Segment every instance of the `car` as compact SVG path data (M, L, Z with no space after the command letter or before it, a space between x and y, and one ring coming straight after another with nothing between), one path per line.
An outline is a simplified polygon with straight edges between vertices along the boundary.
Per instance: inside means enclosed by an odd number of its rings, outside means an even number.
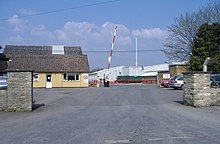
M169 84L169 79L163 79L161 83L161 87L162 86L167 88Z
M169 86L170 88L179 89L183 89L183 77L181 76L174 76L176 77L172 77L169 81Z
M7 78L1 77L0 80L0 89L4 89L7 88L8 84L7 82Z
M220 74L211 74L210 79L210 83L211 87L219 87L220 85ZM219 85L216 85L217 84Z

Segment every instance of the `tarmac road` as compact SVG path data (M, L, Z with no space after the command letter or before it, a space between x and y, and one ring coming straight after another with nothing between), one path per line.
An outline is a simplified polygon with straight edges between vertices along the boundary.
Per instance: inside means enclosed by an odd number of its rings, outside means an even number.
M26 113L20 112L16 113L12 112L0 112L0 144L89 144L176 144L220 144L220 107L195 108L187 106L181 105L182 97L182 90L161 89L155 85L115 85L108 88L101 87L101 88L43 89L34 89L34 97L36 109L32 112Z

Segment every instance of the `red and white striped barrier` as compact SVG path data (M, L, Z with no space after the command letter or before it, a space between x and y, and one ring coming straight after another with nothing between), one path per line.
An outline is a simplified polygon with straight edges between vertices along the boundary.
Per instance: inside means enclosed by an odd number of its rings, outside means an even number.
M114 32L112 44L109 57L108 60L108 67L106 77L106 81L109 81L109 72L111 61L112 56L115 42L115 39L117 31L117 27L116 25Z

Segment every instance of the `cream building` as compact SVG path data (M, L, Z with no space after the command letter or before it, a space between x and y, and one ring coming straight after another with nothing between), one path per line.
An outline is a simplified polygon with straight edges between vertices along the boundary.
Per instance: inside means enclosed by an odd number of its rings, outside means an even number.
M7 67L7 70L20 70L18 71L27 70L33 70L33 87L42 87L46 88L63 87L89 87L88 80L89 67L87 55L83 55L82 52L81 47L63 46L24 46L10 45L6 45L3 53L9 60Z

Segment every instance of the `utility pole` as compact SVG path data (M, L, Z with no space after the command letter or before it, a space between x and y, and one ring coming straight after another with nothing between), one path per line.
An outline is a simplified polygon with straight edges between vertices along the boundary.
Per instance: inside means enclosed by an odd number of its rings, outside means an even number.
M136 58L135 65L137 69L137 64L138 66L137 61L137 36L135 39L135 44L136 54Z
M138 67L137 58L137 36L135 39L135 64L136 72L135 76L139 75L137 73L137 65Z

